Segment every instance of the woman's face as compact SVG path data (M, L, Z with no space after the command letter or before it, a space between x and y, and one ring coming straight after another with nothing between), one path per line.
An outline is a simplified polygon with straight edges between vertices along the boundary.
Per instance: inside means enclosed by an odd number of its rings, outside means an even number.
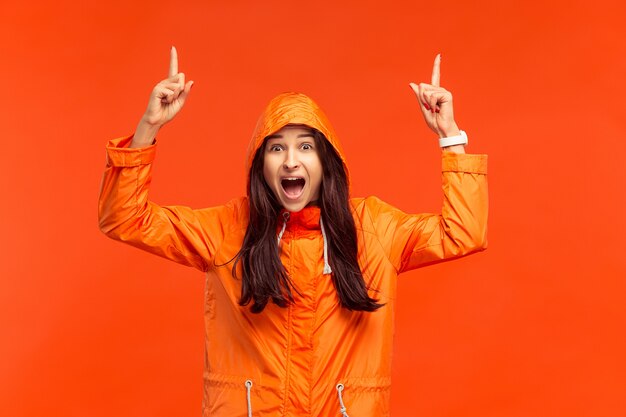
M298 212L311 203L317 203L323 174L322 165L316 147L312 129L303 125L287 125L275 133L269 136L265 146L263 172L265 180L282 206L290 212Z

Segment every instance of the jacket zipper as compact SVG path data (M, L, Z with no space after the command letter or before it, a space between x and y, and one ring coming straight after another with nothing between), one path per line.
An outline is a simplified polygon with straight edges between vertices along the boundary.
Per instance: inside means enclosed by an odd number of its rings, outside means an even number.
M291 302L288 306L287 331L287 346L286 369L285 389L283 406L282 415L285 415L286 411L287 403L289 397L290 383L291 354L292 342L291 329L292 331L292 307ZM293 237L289 242L289 246L290 254L294 253L293 252ZM289 275L292 271L291 255L289 258L289 268L288 273ZM286 212L285 221L285 225L289 218L289 214L290 213Z

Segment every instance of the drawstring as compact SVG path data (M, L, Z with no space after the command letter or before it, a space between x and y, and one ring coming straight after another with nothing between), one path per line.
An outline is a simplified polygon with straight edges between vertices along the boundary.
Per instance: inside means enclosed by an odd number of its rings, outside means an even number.
M323 238L323 250L324 266L323 273L324 275L333 273L328 261L327 246L327 242L325 230L323 224L322 218L320 216L320 225L321 231Z
M329 264L328 260L328 256L327 241L325 230L323 224L322 218L320 216L320 225L321 231L323 238L323 256L324 262L323 275L332 274L332 269ZM277 245L280 246L280 242L285 231L288 221L290 217L290 212L284 212L283 215L284 220L283 225L279 234L277 238Z
M251 380L246 380L245 383L246 388L247 392L247 401L248 417L252 417L251 397L251 388L253 384Z
M278 236L277 241L278 246L280 246L280 242L286 228L288 220L289 220L290 214L289 212L284 212L283 214L284 222L281 230Z
M336 386L339 402L341 407L340 412L342 413L342 417L349 417L347 413L347 410L343 402L342 396L342 392L344 389L344 385L340 383Z

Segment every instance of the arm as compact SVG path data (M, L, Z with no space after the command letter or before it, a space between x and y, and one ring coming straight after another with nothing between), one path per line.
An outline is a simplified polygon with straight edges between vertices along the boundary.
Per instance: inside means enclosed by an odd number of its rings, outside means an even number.
M459 154L445 151L442 155L442 187L444 196L441 214L408 214L375 198L368 202L375 231L389 260L399 273L437 262L467 255L474 252L484 250L487 246L488 191L487 186L487 155Z
M158 255L201 270L207 270L225 234L225 226L232 217L232 205L200 210L194 210L183 206L161 207L149 201L148 193L156 147L153 140L160 128L174 118L184 105L194 81L185 82L185 74L178 72L178 57L176 49L172 46L168 77L157 84L152 90L147 108L138 125L134 135L110 141L107 147L107 162L102 182L99 200L99 227L106 235Z
M399 272L412 269L431 263L466 255L486 248L488 205L487 180L487 155L466 155L464 145L454 145L442 149L442 185L444 197L441 214L408 215L388 205L381 205L377 213L377 234L383 237L383 242L389 242L386 248L390 260ZM430 84L410 84L418 99L426 125L441 138L456 136L460 133L454 117L452 94L440 86L440 76L441 54L435 57Z
M180 206L161 207L148 200L148 194L152 171L152 162L155 155L156 145L135 149L128 147L134 136L130 136L110 141L107 147L107 162L102 182L98 205L100 230L110 237L182 264L206 271L226 233L226 226L232 221L234 210L233 204L200 210L193 210L188 207Z

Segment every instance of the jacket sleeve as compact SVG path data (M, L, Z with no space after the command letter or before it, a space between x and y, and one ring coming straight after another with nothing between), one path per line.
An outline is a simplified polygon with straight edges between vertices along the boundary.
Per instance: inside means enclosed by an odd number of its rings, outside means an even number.
M488 194L487 183L487 155L460 154L445 152L442 156L442 176L443 204L441 214L407 214L377 199L375 204L371 204L372 220L375 231L390 261L399 273L444 260L455 258L486 249L487 245Z
M148 200L148 194L156 148L154 144L144 148L128 148L133 135L109 141L106 150L107 157L105 171L102 180L98 206L100 230L109 237L118 240L173 261L205 271L210 267L215 253L225 236L225 229L233 215L232 204L206 209L196 210L183 206L172 206L162 207Z

